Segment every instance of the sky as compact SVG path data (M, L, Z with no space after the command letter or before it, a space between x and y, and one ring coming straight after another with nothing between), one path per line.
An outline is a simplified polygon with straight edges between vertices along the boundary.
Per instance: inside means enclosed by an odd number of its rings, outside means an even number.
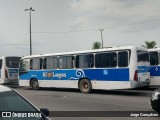
M31 11L32 19L32 44L33 54L39 54L61 52L75 51L92 49L92 44L96 41L101 42L101 34L99 29L104 29L102 33L103 35L104 47L121 46L129 46L127 45L139 46L144 45L144 41L150 41L155 40L157 43L157 47L160 47L160 13L159 15L160 7L160 0L0 0L0 56L6 56L10 55L15 56L25 56L30 54L29 45L29 11L24 11L25 9L29 9L31 6L35 11Z

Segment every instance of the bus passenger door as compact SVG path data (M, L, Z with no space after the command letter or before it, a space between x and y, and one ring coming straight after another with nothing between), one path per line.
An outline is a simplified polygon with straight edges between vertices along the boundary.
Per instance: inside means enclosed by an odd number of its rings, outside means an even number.
M29 61L31 60L27 59L25 59L20 62L19 71L19 86L29 86L30 84L29 83L29 79L30 75L29 70L30 62Z

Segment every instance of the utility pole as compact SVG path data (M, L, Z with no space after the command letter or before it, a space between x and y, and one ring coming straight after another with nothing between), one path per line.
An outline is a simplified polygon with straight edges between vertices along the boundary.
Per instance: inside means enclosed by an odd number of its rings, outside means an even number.
M32 7L29 8L31 9L25 9L25 11L29 11L29 18L30 24L29 22L30 30L30 55L32 55L32 41L31 32L32 34L31 27L31 12L36 10L32 9Z
M103 49L103 38L102 31L105 29L99 29L101 33L101 39L102 43L101 41L102 47Z

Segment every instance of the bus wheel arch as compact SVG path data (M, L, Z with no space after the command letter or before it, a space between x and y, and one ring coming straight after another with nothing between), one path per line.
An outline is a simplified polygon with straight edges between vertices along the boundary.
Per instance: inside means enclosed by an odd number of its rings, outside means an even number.
M31 78L30 81L30 87L31 85L32 89L37 90L39 89L39 83L37 79L35 78Z
M78 87L82 93L88 94L89 93L92 91L92 83L91 82L88 78L84 77L86 78L81 78L78 82Z

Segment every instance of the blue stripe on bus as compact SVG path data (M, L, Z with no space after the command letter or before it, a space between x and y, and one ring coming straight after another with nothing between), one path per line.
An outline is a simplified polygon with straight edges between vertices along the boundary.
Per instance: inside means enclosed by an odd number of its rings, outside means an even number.
M34 70L28 72L28 73L20 75L20 79L23 80L34 78L38 79L39 80L79 80L81 78L85 77L91 80L104 81L129 81L129 68L117 68L115 69L81 69L63 70L36 70L38 71Z
M137 69L138 69L138 73L142 73L149 72L150 68L149 66L138 66Z
M150 71L150 76L160 76L160 66L151 66Z

